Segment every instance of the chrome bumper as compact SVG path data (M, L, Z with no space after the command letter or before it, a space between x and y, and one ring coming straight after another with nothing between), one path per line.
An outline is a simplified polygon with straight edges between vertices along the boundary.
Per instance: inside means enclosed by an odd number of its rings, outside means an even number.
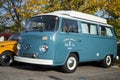
M28 63L35 64L48 65L53 65L53 60L42 59L38 59L28 58L24 57L14 56L14 60L20 62Z

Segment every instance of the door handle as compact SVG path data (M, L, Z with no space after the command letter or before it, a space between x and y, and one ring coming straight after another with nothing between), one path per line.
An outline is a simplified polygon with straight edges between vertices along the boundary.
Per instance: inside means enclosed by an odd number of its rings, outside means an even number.
M78 40L78 42L82 42L82 40Z

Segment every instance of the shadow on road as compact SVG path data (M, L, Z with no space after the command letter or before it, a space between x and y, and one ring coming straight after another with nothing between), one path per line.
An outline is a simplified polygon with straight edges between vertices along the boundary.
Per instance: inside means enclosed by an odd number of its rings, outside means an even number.
M89 66L100 67L100 63L95 61L91 62L85 62L79 63L78 67L83 66Z
M44 72L49 71L53 71L62 72L61 67L59 66L55 67L51 66L47 66L39 65L29 64L17 62L15 62L15 63L11 65L11 67L19 69L27 70L36 71L40 71ZM83 66L87 66L100 67L98 63L96 62L87 62L85 63L81 63L77 66L79 67Z
M15 62L15 63L11 65L11 67L19 69L27 70L36 71L44 71L42 72L48 71L55 70L55 68L51 66L47 66L39 65L29 64L25 63Z

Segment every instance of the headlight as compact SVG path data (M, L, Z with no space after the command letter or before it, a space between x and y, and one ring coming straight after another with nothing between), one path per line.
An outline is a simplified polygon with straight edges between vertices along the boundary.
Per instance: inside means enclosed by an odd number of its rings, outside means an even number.
M48 51L48 45L47 44L43 44L41 47L41 51L44 53Z
M21 44L19 42L17 45L17 49L20 50L21 48Z

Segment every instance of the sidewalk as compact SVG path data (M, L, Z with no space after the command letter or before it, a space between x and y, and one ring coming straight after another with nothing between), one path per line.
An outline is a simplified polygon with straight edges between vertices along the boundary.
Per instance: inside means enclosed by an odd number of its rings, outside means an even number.
M120 62L119 64L117 63L116 63L111 66L114 68L120 69Z

